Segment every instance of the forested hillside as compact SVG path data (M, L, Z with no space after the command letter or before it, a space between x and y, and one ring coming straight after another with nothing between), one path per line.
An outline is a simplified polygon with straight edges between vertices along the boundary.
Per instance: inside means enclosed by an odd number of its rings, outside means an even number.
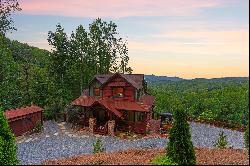
M0 101L1 105L5 109L15 108L35 103L39 105L44 106L46 102L48 82L47 71L50 55L48 51L44 50L21 43L17 41L12 41L5 38L1 38L1 46L0 53L1 51L0 64L0 71L1 77L0 84L1 82Z
M211 119L229 122L233 124L242 124L246 125L249 113L249 82L247 79L243 80L225 81L218 81L202 79L203 80L196 79L192 80L185 80L176 82L172 81L149 83L149 93L156 96L156 106L155 108L157 112L172 112L173 108L177 102L181 101L189 115L197 119L202 118L211 118Z

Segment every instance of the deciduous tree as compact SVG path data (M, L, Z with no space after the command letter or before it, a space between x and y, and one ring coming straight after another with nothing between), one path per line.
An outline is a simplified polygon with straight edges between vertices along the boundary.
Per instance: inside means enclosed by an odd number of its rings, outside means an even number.
M21 9L17 0L0 0L0 35L1 33L4 37L5 33L13 30L17 30L16 29L13 25L13 19L10 17L12 13L17 12L15 11L20 11Z

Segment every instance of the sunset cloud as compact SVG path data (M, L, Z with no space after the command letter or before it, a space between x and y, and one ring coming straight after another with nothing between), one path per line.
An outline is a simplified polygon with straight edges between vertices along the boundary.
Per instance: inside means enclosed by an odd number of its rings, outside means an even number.
M118 0L57 0L44 0L40 1L36 0L23 0L21 4L24 13L28 14L41 15L49 15L66 16L89 17L106 17L117 18L133 16L181 16L196 15L200 9L216 7L220 7L224 5L224 1L220 0L184 0L180 1L172 0Z
M152 51L159 52L173 53L192 54L206 54L211 56L214 55L227 55L238 54L248 56L249 49L248 44L249 46L249 39L248 34L250 33L246 30L237 30L239 31L233 30L235 31L197 31L199 32L192 31L188 31L172 32L152 35L152 38L147 41L143 40L129 40L129 48L132 49ZM158 41L153 37L165 39L158 42L150 42L153 41ZM170 38L176 40L173 42L169 42ZM185 41L191 41L189 42L183 42Z
M117 30L123 39L128 40L128 52L130 59L130 65L136 73L154 74L159 75L177 76L186 78L203 77L209 78L214 77L237 76L249 76L249 0L144 0L20 0L22 11L15 14L13 20L18 31L7 35L12 39L49 50L53 48L47 43L48 31L55 31L57 22L63 26L67 35L74 31L81 23L87 30L89 25L95 18L100 17L106 21L114 21L117 26Z

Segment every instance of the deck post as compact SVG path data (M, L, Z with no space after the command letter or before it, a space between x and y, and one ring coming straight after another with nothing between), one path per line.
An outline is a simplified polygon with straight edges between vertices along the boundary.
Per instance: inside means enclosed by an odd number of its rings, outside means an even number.
M115 136L115 120L109 120L108 123L108 135L113 136Z
M94 133L94 127L96 124L96 119L94 118L89 118L89 131L92 133Z

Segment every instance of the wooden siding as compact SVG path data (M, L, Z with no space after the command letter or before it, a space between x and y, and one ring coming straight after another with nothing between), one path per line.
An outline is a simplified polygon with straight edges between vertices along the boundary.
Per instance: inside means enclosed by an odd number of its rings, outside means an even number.
M118 77L116 78L115 78L104 86L103 89L103 99L109 98L113 98L113 100L119 101L123 100L121 101L131 101L131 102L135 101L135 88L123 78ZM114 98L113 97L112 87L111 85L115 83L113 82L119 82L119 84L124 85L126 86L122 86L124 89L124 97Z
M94 88L96 87L100 87L101 85L101 83L97 80L95 79L89 86L89 94L90 96L94 96ZM100 96L102 96L102 89L100 92Z

